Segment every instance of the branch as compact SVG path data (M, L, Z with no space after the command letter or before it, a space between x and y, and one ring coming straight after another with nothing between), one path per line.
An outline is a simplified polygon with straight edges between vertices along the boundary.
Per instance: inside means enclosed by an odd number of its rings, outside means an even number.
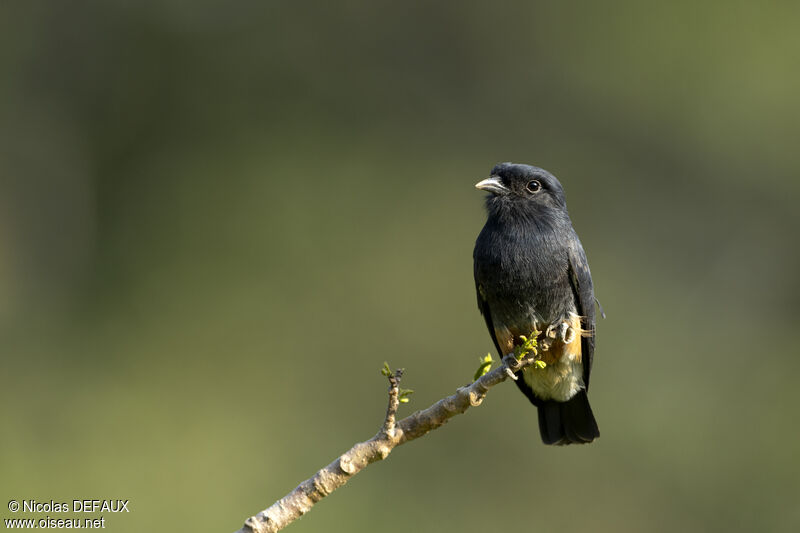
M487 373L469 385L457 389L456 393L437 402L423 411L418 411L396 423L396 414L402 394L399 388L402 370L393 373L386 368L384 373L389 379L389 400L386 416L381 430L369 440L357 444L314 475L299 485L291 492L268 508L249 518L237 533L273 533L282 529L307 512L320 500L344 484L352 477L370 464L386 458L395 447L420 437L444 425L450 418L463 413L470 407L480 405L489 389L511 377L523 368L535 364L535 356L526 356L519 360L512 354L506 356L499 367Z

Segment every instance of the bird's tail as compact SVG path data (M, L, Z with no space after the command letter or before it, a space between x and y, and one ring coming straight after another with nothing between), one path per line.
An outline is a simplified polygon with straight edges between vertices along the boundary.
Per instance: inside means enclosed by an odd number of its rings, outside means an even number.
M551 400L541 402L538 406L538 414L541 437L544 443L550 445L580 444L592 442L595 438L599 437L599 430L590 406L587 395L585 390L581 390L571 399L565 402L559 402Z

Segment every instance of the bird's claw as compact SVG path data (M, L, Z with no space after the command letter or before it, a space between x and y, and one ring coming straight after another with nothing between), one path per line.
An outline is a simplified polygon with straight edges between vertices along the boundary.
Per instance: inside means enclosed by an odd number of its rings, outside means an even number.
M565 321L562 325L561 338L565 344L571 344L575 339L576 334L576 330L567 323Z
M565 320L558 323L549 325L546 329L543 336L539 344L542 351L548 351L553 343L556 341L560 341L567 345L574 341L576 334L576 330L571 327L570 323Z

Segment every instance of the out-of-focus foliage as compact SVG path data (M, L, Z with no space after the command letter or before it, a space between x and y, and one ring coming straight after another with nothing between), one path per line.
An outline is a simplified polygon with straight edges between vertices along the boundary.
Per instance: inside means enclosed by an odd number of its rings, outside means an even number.
M0 390L0 497L12 499L130 498L130 514L106 517L112 532L183 529L230 531L356 442L375 434L385 411L385 381L374 371L384 359L406 369L403 384L417 390L409 408L422 408L470 380L476 356L493 348L475 304L470 251L484 219L481 194L472 188L499 161L529 162L552 170L564 183L574 224L582 239L608 319L600 322L591 397L603 437L589 447L545 448L539 440L535 411L513 386L497 387L483 406L370 468L292 527L292 531L594 531L796 531L800 525L797 327L800 103L800 4L707 2L236 2L11 2L0 4L0 318L3 381Z

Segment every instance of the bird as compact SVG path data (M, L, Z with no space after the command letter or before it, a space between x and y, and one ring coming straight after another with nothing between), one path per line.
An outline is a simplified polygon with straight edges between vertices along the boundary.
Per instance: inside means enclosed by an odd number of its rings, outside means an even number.
M488 192L486 199L487 220L476 241L473 256L478 306L501 359L526 341L522 338L537 332L538 353L545 367L529 366L517 373L515 382L524 395L537 407L540 433L543 442L548 445L587 444L599 437L599 430L587 396L595 346L595 299L592 279L586 255L567 211L564 189L556 177L544 169L526 164L500 163L492 169L490 176L475 185L477 189Z

